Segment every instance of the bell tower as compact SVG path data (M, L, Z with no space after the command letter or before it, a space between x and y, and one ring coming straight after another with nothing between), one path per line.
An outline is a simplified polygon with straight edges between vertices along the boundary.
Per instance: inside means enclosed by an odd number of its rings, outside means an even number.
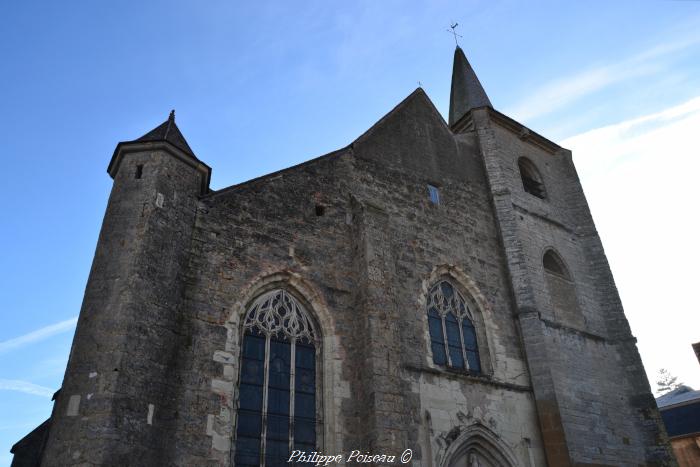
M495 110L461 49L457 47L454 59L449 124L457 139L475 136L483 162L500 239L504 251L514 304L513 317L517 324L528 369L548 466L557 467L593 465L675 465L636 345L623 310L607 260L574 165L571 152Z

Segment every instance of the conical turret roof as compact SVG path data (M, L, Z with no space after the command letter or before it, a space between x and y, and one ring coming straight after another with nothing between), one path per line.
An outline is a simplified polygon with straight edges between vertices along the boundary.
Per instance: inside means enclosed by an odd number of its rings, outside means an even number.
M136 140L138 142L151 142L166 141L172 144L179 149L195 158L194 154L175 122L175 114L173 109L170 114L168 120Z

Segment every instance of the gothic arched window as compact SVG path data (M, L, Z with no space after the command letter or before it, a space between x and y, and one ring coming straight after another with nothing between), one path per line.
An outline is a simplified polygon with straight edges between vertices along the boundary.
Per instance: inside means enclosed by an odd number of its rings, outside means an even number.
M518 161L518 165L524 190L529 193L541 199L546 199L546 194L545 187L541 176L535 165L528 159L522 156Z
M317 430L320 423L317 416L317 335L312 321L303 306L288 291L277 289L263 294L255 300L246 313L243 325L242 353L239 387L239 405L237 415L235 458L235 466L286 465L292 450L311 452L317 450Z
M427 308L429 331L434 364L457 369L463 369L476 374L482 373L477 340L477 335L474 323L474 317L465 299L449 281L441 280L430 289L427 302Z
M543 257L543 265L544 269L547 273L555 275L560 277L566 280L571 280L571 278L567 268L563 261L556 252L550 249L551 250L547 250Z
M552 317L559 323L577 328L581 328L585 326L585 321L581 312L576 294L575 285L570 272L560 255L552 249L548 249L543 256L543 264L545 284L549 295L551 308L553 315Z

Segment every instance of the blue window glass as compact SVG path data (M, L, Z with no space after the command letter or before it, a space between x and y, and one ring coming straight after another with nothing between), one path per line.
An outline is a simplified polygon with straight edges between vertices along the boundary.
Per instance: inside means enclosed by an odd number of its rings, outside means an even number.
M470 372L475 373L481 373L481 368L477 343L476 332L472 322L467 318L465 318L462 323L462 327L468 364Z
M440 283L440 288L445 299L449 300L453 296L454 292L454 290L452 286L449 282L445 281L444 281Z
M314 346L299 344L296 346L295 371L295 402L294 433L294 449L310 452L315 449L316 441L316 426L315 422L316 414L316 386L315 382L316 378L315 370L316 366Z
M238 436L236 446L236 451L235 462L236 466L260 466L260 437L258 433L258 437L248 437Z
M465 300L455 287L445 279L436 284L430 289L427 303L428 325L434 364L459 369L468 369L470 373L480 373L481 369L475 328L471 318L471 311L467 305Z
M467 351L467 356L469 367L470 372L475 373L481 373L481 369L478 352L474 351Z
M428 191L429 199L432 204L439 205L440 203L440 198L439 189L435 186L429 184L427 185Z
M435 308L431 308L428 313L428 317L429 331L431 339L431 347L434 363L438 365L446 365L447 361L442 326L442 321L438 313Z
M453 313L451 312L445 316L445 323L448 342L449 353L452 367L457 368L464 368L464 360L462 352L462 346L459 331L459 325L457 320Z
M462 325L465 346L466 350L477 351L477 347L476 336L475 330L470 320L464 318Z
M239 389L239 406L237 432L236 465L247 466L256 466L260 464L260 441L262 426L262 389L264 381L264 366L265 338L256 332L247 332L244 338L241 373L241 383Z
M273 336L270 341L269 360L268 393L267 414L266 447L265 457L267 466L289 459L289 440L290 378L291 344L279 336Z
M289 459L289 450L288 441L268 440L265 447L266 450L265 455L265 466L288 466L287 460Z

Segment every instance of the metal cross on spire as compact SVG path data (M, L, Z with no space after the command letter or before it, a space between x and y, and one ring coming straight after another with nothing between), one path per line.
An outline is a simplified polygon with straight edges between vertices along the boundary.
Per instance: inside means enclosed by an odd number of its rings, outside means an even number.
M451 23L450 27L451 28L445 31L452 33L454 37L456 46L458 46L458 42L457 37L464 37L461 35L457 34L455 30L458 25L457 21L453 23Z

